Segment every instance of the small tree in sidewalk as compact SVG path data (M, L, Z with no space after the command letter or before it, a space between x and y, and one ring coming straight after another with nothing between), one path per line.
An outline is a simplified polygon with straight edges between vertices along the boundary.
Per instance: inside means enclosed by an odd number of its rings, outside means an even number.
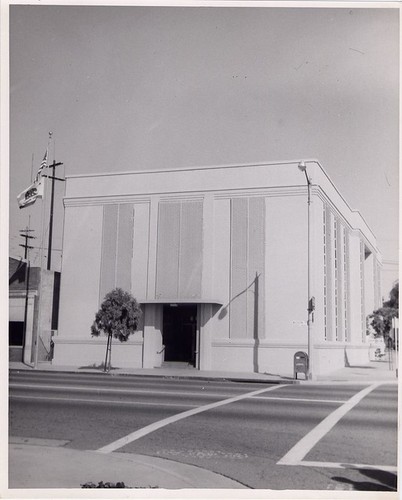
M112 337L116 338L121 342L126 342L131 334L136 332L142 312L138 303L134 297L120 288L116 288L107 294L104 299L98 312L96 313L95 320L91 327L91 335L96 337L104 333L108 336L105 359L104 372L110 370L111 360L111 353Z
M378 309L368 316L370 326L374 329L375 337L383 337L388 346L390 343L390 334L392 327L393 318L399 318L399 282L396 282L393 287L389 295L389 301L384 302L382 307Z

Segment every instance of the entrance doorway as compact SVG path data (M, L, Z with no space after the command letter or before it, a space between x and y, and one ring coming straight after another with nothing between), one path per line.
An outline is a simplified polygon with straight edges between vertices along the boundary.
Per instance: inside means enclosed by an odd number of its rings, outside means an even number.
M165 354L164 358L165 362L178 362L187 363L195 367L196 366L197 336L197 305L164 305L163 310L163 343L165 347Z

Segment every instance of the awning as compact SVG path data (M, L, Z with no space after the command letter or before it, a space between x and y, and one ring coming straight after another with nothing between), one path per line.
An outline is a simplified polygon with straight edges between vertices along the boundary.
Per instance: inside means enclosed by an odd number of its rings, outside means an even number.
M160 298L156 299L137 299L137 302L141 304L200 304L210 304L222 306L224 303L223 301L218 299L202 298L184 298L186 299L180 298L181 299L175 298Z

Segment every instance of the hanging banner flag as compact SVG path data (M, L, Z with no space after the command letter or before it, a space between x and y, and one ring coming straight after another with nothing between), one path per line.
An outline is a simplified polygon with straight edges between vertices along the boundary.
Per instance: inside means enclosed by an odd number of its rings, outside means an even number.
M44 187L43 182L42 176L42 172L48 165L48 154L50 141L52 137L52 133L50 131L49 134L48 145L44 156L37 173L34 182L27 189L20 193L17 197L18 204L20 209L32 204L36 201L37 198L43 198Z
M32 185L22 192L17 196L18 204L20 209L32 204L36 201L37 198L43 198L43 190L44 186L43 185L42 178L37 179Z

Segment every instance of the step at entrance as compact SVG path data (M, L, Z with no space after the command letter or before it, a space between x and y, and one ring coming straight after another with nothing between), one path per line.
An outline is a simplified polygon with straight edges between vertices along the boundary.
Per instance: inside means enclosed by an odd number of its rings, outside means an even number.
M190 369L194 370L195 369L193 365L187 362L171 361L166 361L162 363L161 368L181 369Z

